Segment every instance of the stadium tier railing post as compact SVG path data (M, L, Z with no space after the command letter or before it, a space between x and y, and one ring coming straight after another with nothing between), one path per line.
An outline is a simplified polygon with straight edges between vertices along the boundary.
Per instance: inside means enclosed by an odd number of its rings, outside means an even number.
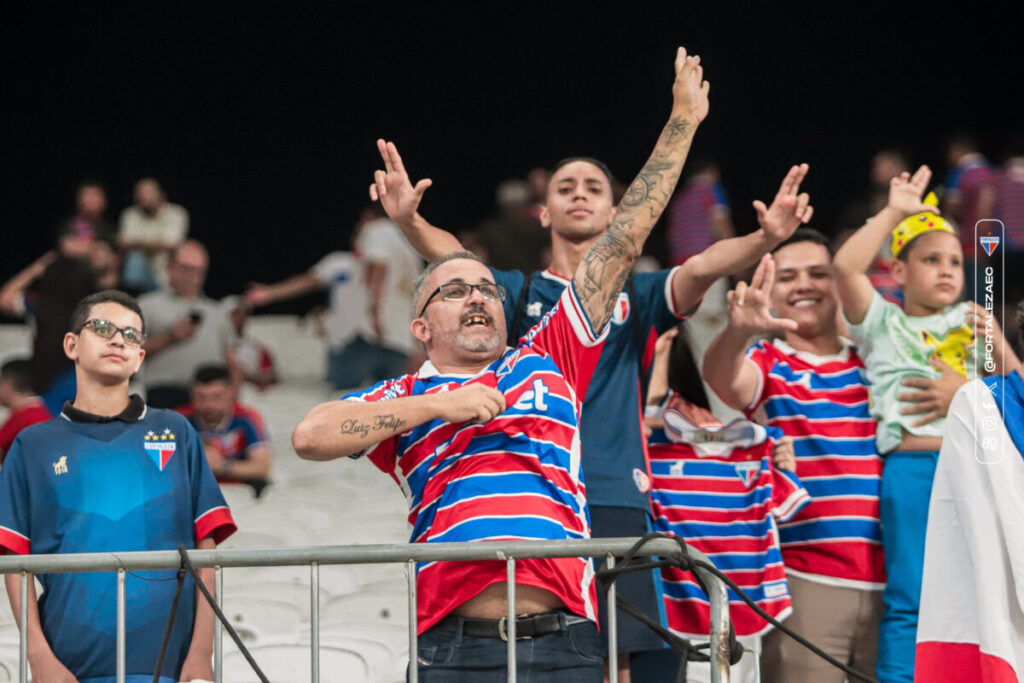
M516 595L515 577L516 573L515 557L508 557L506 561L507 567L507 613L505 627L505 633L507 637L507 683L515 683L517 674L516 646L516 615L515 611Z
M320 676L319 667L319 656L320 652L319 633L319 566L317 562L310 563L311 575L311 604L310 608L311 630L311 677L312 683L319 683Z
M416 571L417 562L505 560L508 566L510 605L514 605L515 562L522 559L573 557L600 557L626 554L639 539L633 538L603 538L565 541L528 541L329 546L264 549L219 549L186 551L195 568L216 568L216 601L223 606L222 568L359 564L405 562L407 566L409 620L409 682L418 682L417 651ZM0 574L21 574L20 670L22 683L27 683L27 608L29 575L76 572L118 572L117 664L118 680L124 680L125 571L179 570L182 557L174 550L117 553L91 553L0 556ZM728 593L725 584L711 573L699 568L698 572L708 587L711 606L711 683L729 683L729 631ZM672 539L652 539L634 554L642 557L678 555L680 546ZM215 680L220 683L222 677L222 630L218 620L215 633L214 652ZM609 635L612 653L618 650L614 622L615 584L609 588ZM510 607L506 634L515 636L514 607ZM705 555L690 547L690 558L710 562ZM510 637L511 662L514 668L514 637ZM617 667L610 667L610 677L615 675ZM319 644L318 635L314 635L315 650ZM614 567L614 560L610 558L609 568ZM318 608L313 611L318 623Z
M616 583L612 582L609 587L607 598L608 632L608 669L609 683L618 683L618 662L617 633L617 624ZM615 557L610 552L607 556L607 568L611 571L615 566Z
M729 600L727 587L719 578L699 567L694 570L699 574L707 587L711 604L710 609L711 683L729 683L730 677L730 656L729 643L730 639ZM690 553L699 559L707 560L702 555L700 556L691 548Z
M416 561L410 558L407 562L408 609L409 613L408 619L409 629L409 655L408 678L409 683L418 683L418 642L416 579Z
M20 594L19 625L19 679L20 683L28 683L27 647L28 645L28 588L29 576L27 572L21 571Z
M126 575L124 567L117 570L117 582L116 631L116 683L125 683L126 677L125 670L126 666L125 637L126 620L125 587Z
M223 683L223 626L220 620L216 619L214 624L215 628L214 635L214 683ZM223 568L220 566L215 566L215 601L222 611L224 606L223 587Z

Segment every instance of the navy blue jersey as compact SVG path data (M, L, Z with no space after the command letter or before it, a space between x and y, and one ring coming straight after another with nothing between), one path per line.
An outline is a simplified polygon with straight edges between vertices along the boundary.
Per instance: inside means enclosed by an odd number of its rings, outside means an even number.
M218 486L208 466L198 436L184 417L171 411L147 408L136 422L75 423L64 415L22 431L16 440L0 474L0 547L19 554L114 552L176 549L179 544L191 549L206 536L220 542L236 529ZM43 632L58 659L82 682L114 681L116 642L116 575L109 573L63 573L38 576L44 590L38 601ZM126 673L151 680L176 584L176 571L130 571L126 583ZM161 678L174 682L190 646L195 606L195 587L189 579L184 587Z
M582 462L589 505L629 507L650 511L650 473L642 427L642 408L640 404L640 382L647 383L654 343L659 335L679 322L682 316L674 310L671 288L672 269L632 276L633 302L623 289L612 317L610 330L584 401L581 424ZM546 270L533 273L514 338L518 338L536 323L557 301L570 281ZM495 280L509 291L504 306L507 323L511 326L526 280L524 274L518 271L491 270ZM644 359L644 377L640 377L640 354Z

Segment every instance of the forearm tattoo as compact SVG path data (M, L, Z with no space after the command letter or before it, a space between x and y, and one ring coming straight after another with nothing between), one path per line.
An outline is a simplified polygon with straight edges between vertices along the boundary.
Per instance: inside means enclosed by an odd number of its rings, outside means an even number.
M580 299L595 328L601 329L610 317L633 262L640 253L645 240L670 199L680 175L693 135L693 124L686 119L672 118L666 125L651 156L622 198L614 221L606 233L588 252L584 259L585 270L581 282L576 282Z
M377 432L386 430L399 434L408 422L392 414L382 414L373 416L370 422L364 422L354 419L345 420L340 427L341 434L350 434L355 435L361 438L368 438L370 431Z

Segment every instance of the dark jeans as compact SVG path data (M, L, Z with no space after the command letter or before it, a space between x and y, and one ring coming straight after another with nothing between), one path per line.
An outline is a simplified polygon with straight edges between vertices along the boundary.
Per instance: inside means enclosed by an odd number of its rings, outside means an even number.
M563 615L562 629L556 632L516 642L517 671L522 680L528 680L532 683L603 683L603 658L601 641L594 623L589 621L566 626ZM507 642L497 638L474 637L463 635L460 621L456 632L435 627L419 636L418 645L419 680L425 683L484 682L504 683L507 679Z

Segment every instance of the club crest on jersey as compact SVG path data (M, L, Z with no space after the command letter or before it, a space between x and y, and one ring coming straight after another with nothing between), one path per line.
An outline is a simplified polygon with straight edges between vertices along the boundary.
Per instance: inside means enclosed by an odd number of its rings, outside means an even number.
M646 472L638 468L634 468L633 475L634 482L639 492L643 494L649 493L651 489L651 482Z
M1000 236L985 235L979 237L979 242L984 249L987 255L991 257L993 253L1000 243Z
M736 473L739 478L748 488L752 486L756 480L761 468L761 461L749 461L745 462L739 462L734 465Z
M175 434L169 429L164 429L160 435L151 430L144 436L144 447L147 452L162 472L173 455L176 449Z
M526 312L527 316L532 318L541 316L543 311L543 304L539 301L528 303L526 308Z
M621 292L613 310L612 318L611 319L614 324L621 325L627 320L630 312L630 303L628 295L626 292Z

